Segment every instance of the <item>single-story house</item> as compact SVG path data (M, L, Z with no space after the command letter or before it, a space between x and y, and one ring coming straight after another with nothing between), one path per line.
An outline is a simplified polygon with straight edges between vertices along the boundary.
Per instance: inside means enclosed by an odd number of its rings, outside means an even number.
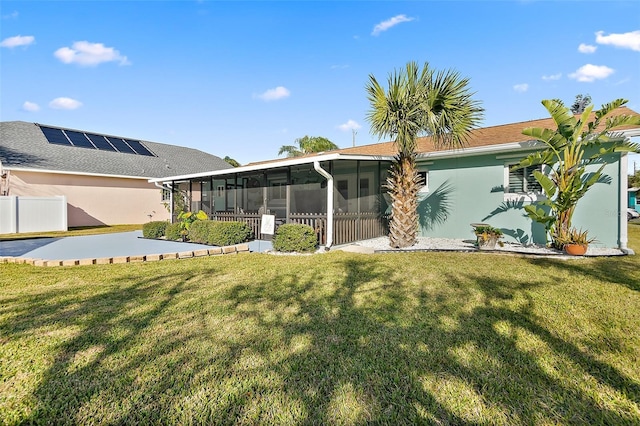
M180 174L227 169L232 167L219 157L195 149L99 133L19 121L0 122L0 196L35 197L66 196L67 205L67 220L70 227L123 224L139 224L154 220L166 220L170 218L169 211L164 204L169 198L169 194L148 180L172 174Z
M217 170L151 179L152 183L161 184L172 191L175 200L194 210L202 209L214 220L242 220L250 223L257 238L261 238L260 221L262 214L274 214L276 223L307 223L317 230L321 245L341 244L387 234L387 220L391 203L384 187L388 168L397 150L392 142L387 142L330 151L313 155L255 163L229 170ZM523 135L522 130L527 127L556 128L551 118L476 129L464 149L437 150L429 136L418 139L418 167L426 183L419 198L419 235L424 236L463 239L473 238L471 223L488 223L503 230L507 240L525 244L546 242L544 228L524 215L523 206L542 196L530 170L511 171L510 167L531 152L541 149L544 145ZM594 246L627 248L626 204L627 200L627 156L621 152L610 156L604 171L606 183L595 184L579 204L573 219L576 227L586 229L596 240ZM624 130L627 137L640 136L640 128ZM616 113L637 114L628 108L619 108Z

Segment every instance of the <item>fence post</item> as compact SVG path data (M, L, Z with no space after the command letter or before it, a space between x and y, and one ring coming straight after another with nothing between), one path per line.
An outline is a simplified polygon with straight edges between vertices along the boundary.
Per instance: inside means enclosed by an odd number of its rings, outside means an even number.
M0 233L17 233L17 196L0 196Z

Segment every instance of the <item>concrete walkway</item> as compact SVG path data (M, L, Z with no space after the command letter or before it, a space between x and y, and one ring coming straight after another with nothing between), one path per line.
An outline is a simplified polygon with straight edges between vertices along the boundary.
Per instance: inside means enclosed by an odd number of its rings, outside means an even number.
M108 258L142 256L175 252L175 253L213 248L207 245L199 244L147 239L142 239L142 231L130 232L58 238L41 238L7 241L0 241L0 256L37 259L49 259L66 260L92 258Z

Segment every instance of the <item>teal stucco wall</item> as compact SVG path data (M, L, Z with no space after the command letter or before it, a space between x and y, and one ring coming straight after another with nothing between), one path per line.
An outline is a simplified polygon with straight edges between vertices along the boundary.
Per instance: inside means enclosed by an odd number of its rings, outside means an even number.
M522 157L502 158L508 155L493 154L489 155L466 156L438 159L418 160L418 169L428 171L428 188L419 195L420 235L445 238L475 239L470 223L483 222L502 229L505 234L505 241L545 244L545 229L527 217L522 207L532 201L511 193L505 196L505 164L517 162ZM610 156L603 172L606 182L595 184L578 204L573 221L574 226L589 231L589 235L597 240L592 245L600 247L619 247L619 234L620 208L619 155ZM598 170L595 165L589 170Z

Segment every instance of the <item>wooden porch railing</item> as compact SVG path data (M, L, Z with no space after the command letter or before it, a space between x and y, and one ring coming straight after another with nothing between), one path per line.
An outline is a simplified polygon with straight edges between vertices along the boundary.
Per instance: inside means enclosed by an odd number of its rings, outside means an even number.
M388 235L388 219L377 213L370 212L366 213L334 213L333 245L338 245ZM311 226L318 236L319 244L324 245L326 241L327 215L318 213L290 213L289 218L289 223L297 223ZM249 225L256 239L265 239L260 232L261 226L261 214L253 213L216 212L210 216L212 220L229 221L243 221Z

